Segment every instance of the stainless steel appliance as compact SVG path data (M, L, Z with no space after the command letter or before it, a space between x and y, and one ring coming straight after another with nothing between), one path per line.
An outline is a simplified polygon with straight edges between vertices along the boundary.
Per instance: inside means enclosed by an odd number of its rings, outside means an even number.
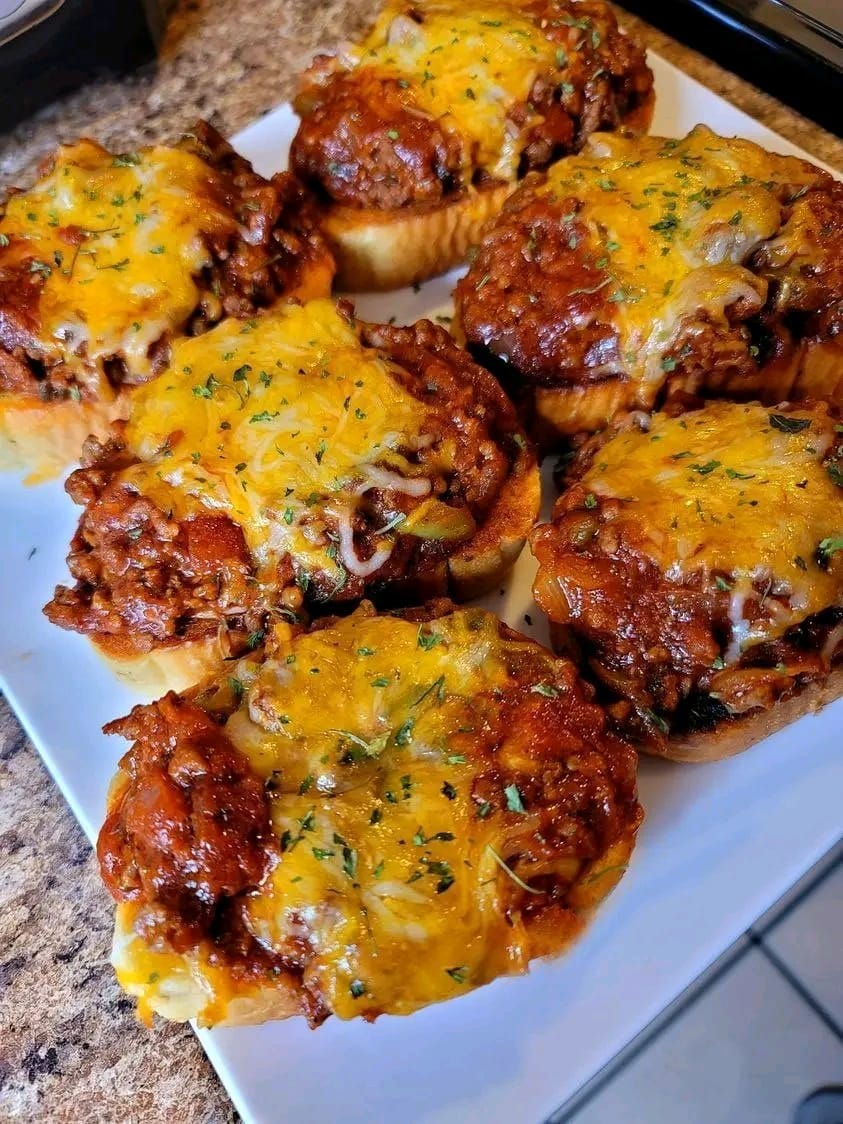
M0 130L8 128L46 103L91 79L109 73L126 73L152 58L172 0L9 0L0 0Z
M843 133L843 0L621 0L623 6L712 58L838 134Z

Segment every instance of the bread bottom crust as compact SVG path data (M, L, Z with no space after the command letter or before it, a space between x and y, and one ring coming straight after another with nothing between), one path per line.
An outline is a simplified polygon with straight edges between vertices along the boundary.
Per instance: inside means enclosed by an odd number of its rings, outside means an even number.
M25 482L29 484L41 483L60 474L78 459L83 443L90 434L102 439L107 436L111 422L128 414L128 393L122 392L110 402L79 402L72 399L44 403L27 398L9 395L0 398L0 471L28 471Z
M762 367L749 377L719 379L715 376L669 379L666 388L668 395L680 391L707 397L730 398L740 401L759 399L765 404L774 406L786 401L798 402L808 399L824 399L843 407L843 344L833 339L804 341L786 359ZM618 413L636 409L653 409L654 402L642 401L639 384L625 379L613 378L605 381L576 386L534 387L533 435L542 448L552 448L562 438L600 430Z
M738 754L808 714L816 714L826 706L843 696L843 664L831 670L828 676L820 682L810 683L791 696L764 710L758 710L718 724L715 729L671 738L663 749L643 745L639 747L642 752L680 762L701 763L724 759Z
M122 683L146 697L157 698L169 691L181 692L201 682L218 669L226 657L217 638L194 641L153 648L149 652L135 653L120 650L118 645L98 637L91 637L92 643L98 654Z
M447 592L460 601L470 600L490 592L511 568L524 548L528 536L539 516L541 501L541 483L539 470L532 455L528 457L521 455L497 496L493 507L483 525L470 541L447 559L448 577Z
M721 397L736 397L741 400L757 396L766 405L776 405L785 401L800 401L806 399L824 399L843 406L843 342L835 338L823 339L808 339L797 342L779 358L763 366L751 377L727 378L710 387Z
M843 342L836 339L803 340L783 357L760 368L750 376L696 376L692 379L673 378L669 380L669 393L680 391L703 396L747 401L757 399L768 405L822 398L843 407ZM553 386L534 385L513 369L510 381L502 380L509 390L522 404L522 411L528 419L529 432L542 451L554 451L565 438L601 431L617 414L636 409L652 410L655 402L642 400L639 383L615 376L601 381ZM457 311L449 329L460 346L468 346L464 329Z
M843 696L843 662L833 668L823 680L809 683L790 696L775 703L771 708L754 710L743 715L719 722L714 728L683 735L672 735L662 748L635 741L637 751L648 755L686 763L702 763L729 758L740 753L808 714L816 714L829 704ZM576 639L567 626L551 623L550 630L551 642L553 650L583 664Z
M612 417L634 407L635 385L628 381L616 378L581 386L551 387L537 387L534 391L534 413L532 429L534 438L542 449L553 448L558 445L561 438L574 436L581 433L594 433L605 427Z
M384 212L333 205L324 211L323 230L329 239L337 261L337 284L344 289L354 291L379 291L399 288L424 281L460 264L465 258L470 247L478 242L483 224L498 211L517 184L504 184L470 192L452 201L431 208L411 207L403 211Z

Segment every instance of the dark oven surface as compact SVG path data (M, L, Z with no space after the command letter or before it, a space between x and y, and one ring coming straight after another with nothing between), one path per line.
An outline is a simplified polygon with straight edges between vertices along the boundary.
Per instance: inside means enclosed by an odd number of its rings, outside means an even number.
M625 7L689 46L696 49L839 135L843 127L843 3L837 0L669 0L624 0Z

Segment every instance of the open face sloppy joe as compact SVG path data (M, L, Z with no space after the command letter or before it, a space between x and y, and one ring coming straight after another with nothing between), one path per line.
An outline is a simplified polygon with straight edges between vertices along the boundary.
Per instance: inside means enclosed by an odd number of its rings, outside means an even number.
M126 413L128 388L151 378L166 366L172 340L200 333L226 315L247 315L284 297L309 298L329 293L335 266L301 187L287 172L265 181L209 126L202 122L176 147L155 146L115 155L88 139L62 147L44 163L39 180L30 190L11 194L0 216L0 466L30 468L43 477L76 460L84 440L91 433L103 437L111 420Z
M557 502L551 523L537 527L531 543L539 564L534 596L553 622L556 644L574 649L587 662L615 716L650 752L683 760L709 760L734 754L794 719L843 694L843 432L838 411L824 404L771 408L756 404L712 403L682 415L633 415L587 443L567 470L566 489Z
M132 741L112 788L98 850L104 881L118 902L113 960L122 987L139 1001L140 1015L199 1020L202 1025L251 1023L303 1013L313 1027L332 1014L344 1019L410 1013L507 975L524 972L533 958L557 953L570 943L625 871L642 813L636 799L635 752L613 732L572 664L509 629L488 612L442 604L381 617L366 602L348 618L322 621L306 632L281 624L269 630L266 651L229 665L228 672L181 696L172 693L105 728Z
M771 154L750 141L720 137L701 125L683 139L593 135L582 154L556 162L544 177L524 185L487 229L472 265L456 289L457 322L473 353L492 367L533 414L536 433L548 446L569 435L598 430L619 410L652 409L678 391L776 402L808 396L843 399L843 352L839 341L843 311L843 185L803 160Z
M68 558L75 588L59 587L45 612L54 623L89 635L124 676L157 686L194 683L209 663L258 644L271 621L371 595L402 603L448 591L463 599L493 586L516 558L538 513L539 485L535 459L507 399L494 379L457 347L445 330L425 321L406 328L357 323L346 307L322 300L281 306L249 320L227 319L198 338L175 341L169 369L134 393L129 421L117 424L106 444L89 443L83 466L69 477L68 491L85 509Z
M546 167L555 157L579 149L589 133L621 124L646 130L652 113L653 79L641 47L618 29L614 13L602 0L422 0L388 0L365 38L331 55L318 55L302 78L294 105L302 120L291 149L291 167L323 200L324 225L337 253L340 283L348 289L389 289L425 279L460 262L482 227L528 170Z

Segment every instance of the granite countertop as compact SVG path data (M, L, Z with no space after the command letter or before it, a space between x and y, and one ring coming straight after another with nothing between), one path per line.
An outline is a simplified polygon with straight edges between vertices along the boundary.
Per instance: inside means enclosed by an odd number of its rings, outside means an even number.
M89 845L8 707L0 700L0 1013L0 1118L7 1119L95 1121L223 1121L237 1119L228 1099L189 1028L159 1024L150 1032L135 1021L132 1003L120 994L108 964L112 905L100 885ZM36 161L57 143L84 133L120 149L176 137L202 115L230 134L290 95L297 69L312 50L349 35L369 19L379 0L179 0L155 68L128 79L98 82L51 106L0 139L0 183L25 184ZM784 106L638 20L623 13L624 23L666 58L755 117L829 163L843 167L843 143Z

